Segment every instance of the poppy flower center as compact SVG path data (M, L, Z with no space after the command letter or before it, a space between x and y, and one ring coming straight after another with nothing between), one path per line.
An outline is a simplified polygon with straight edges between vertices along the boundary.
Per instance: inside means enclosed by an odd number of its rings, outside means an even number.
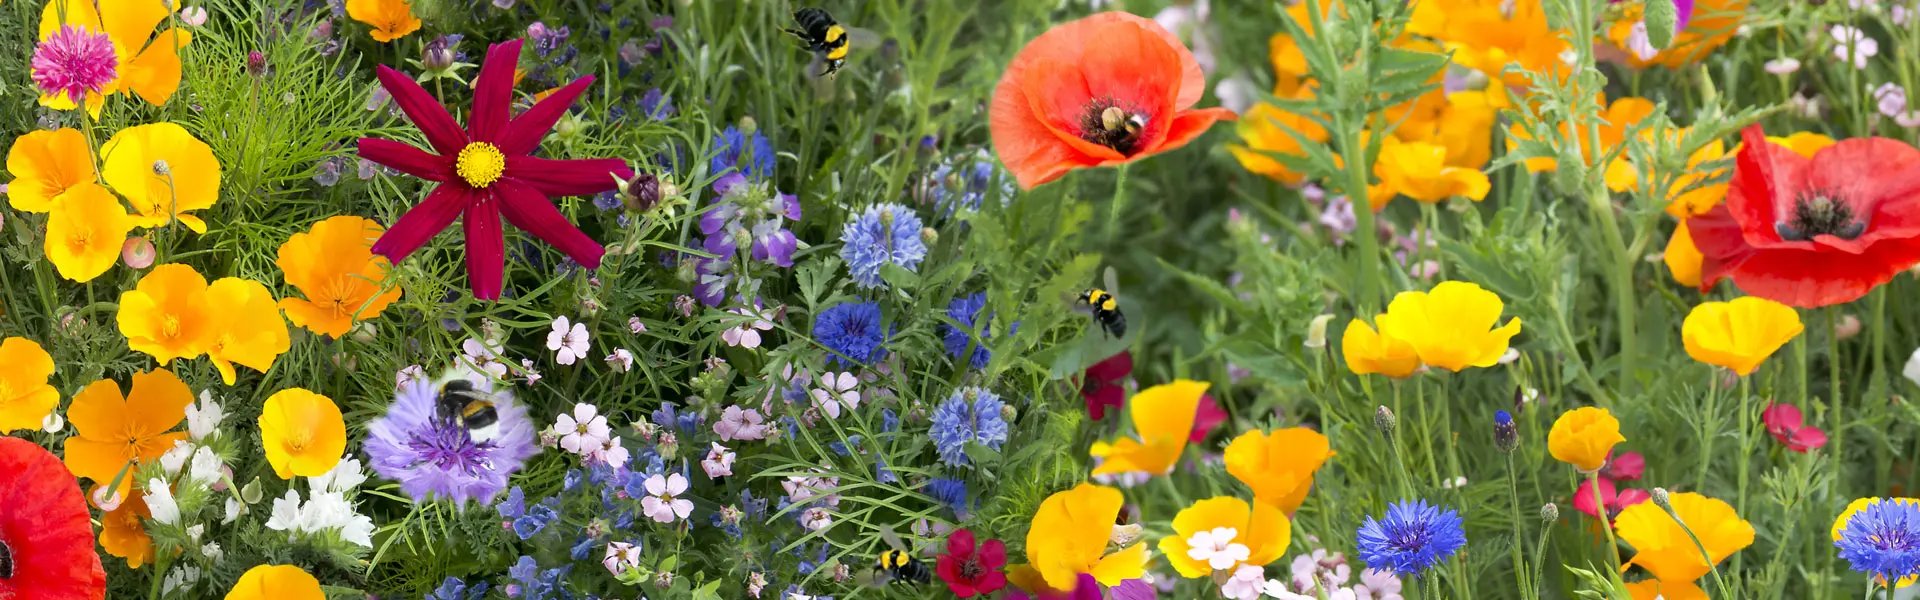
M456 157L456 173L470 185L475 188L486 188L499 179L503 175L505 164L505 156L495 145L485 142L472 142L462 149Z
M1147 117L1143 114L1130 111L1120 106L1113 99L1100 99L1088 104L1080 122L1080 135L1085 140L1111 148L1125 155L1130 155L1134 150L1147 123Z
M1775 223L1776 232L1783 241L1806 241L1818 235L1830 235L1846 240L1855 239L1864 232L1867 223L1855 219L1852 209L1846 204L1825 193L1815 192L1796 200L1792 214L1787 222Z
M163 318L162 327L163 334L169 337L179 336L181 325L179 317L172 315L167 315Z
M970 581L978 578L984 573L984 569L977 558L970 557L959 564L959 571L961 579Z

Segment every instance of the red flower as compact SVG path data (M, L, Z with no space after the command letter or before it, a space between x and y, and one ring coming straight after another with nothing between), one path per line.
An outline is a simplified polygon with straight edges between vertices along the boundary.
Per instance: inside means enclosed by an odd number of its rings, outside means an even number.
M1602 477L1597 479L1602 501L1611 516L1627 507L1650 500L1650 494L1644 490L1636 489L1617 490L1616 485L1612 480ZM1593 493L1594 487L1591 479L1580 483L1576 490L1572 503L1576 509L1591 516L1596 516Z
M1802 453L1822 447L1827 443L1828 437L1822 429L1804 424L1802 412L1795 406L1775 403L1768 406L1762 413L1762 420L1769 434L1791 451Z
M1709 287L1728 276L1746 293L1805 309L1853 301L1920 260L1920 169L1920 150L1888 138L1845 139L1807 158L1786 147L1769 143L1759 125L1746 128L1725 204L1688 220L1687 228L1702 256L1702 286Z
M1236 118L1228 108L1190 109L1206 93L1205 77L1195 57L1175 36L1152 20L1122 12L1105 12L1054 27L1028 43L1009 64L995 90L990 111L990 131L996 152L1024 190L1047 183L1074 169L1121 164L1186 145L1219 120Z
M947 541L947 552L937 557L936 573L960 599L986 595L1005 587L1007 579L1002 569L1006 563L1005 543L997 539L990 539L979 545L976 552L976 538L969 529L959 529L952 532Z
M434 97L402 73L382 65L376 69L380 82L431 144L432 153L396 141L367 138L358 140L361 157L440 184L419 204L409 210L372 245L372 251L398 263L461 216L464 225L469 283L476 298L497 300L503 284L504 248L501 218L557 248L589 270L597 268L605 249L570 223L553 204L549 197L594 194L616 188L615 178L632 178L632 170L620 159L554 160L530 155L574 101L594 80L593 76L581 77L514 117L510 114L513 81L522 42L516 39L491 46L474 85L474 103L464 131Z
M0 508L0 551L0 597L41 600L96 599L104 598L105 574L94 541L87 505L76 479L58 457L35 444L19 438L0 437Z
M1607 461L1601 472L1602 477L1617 480L1637 480L1641 478L1644 472L1646 464L1644 456L1637 452L1626 452L1612 457Z
M1228 415L1210 395L1203 394L1197 407L1196 416L1189 442L1196 443L1203 442L1212 431L1227 420Z
M1126 394L1120 382L1130 376L1133 366L1129 351L1122 352L1086 368L1081 391L1089 415L1094 421L1102 420L1109 408L1117 409L1123 406Z

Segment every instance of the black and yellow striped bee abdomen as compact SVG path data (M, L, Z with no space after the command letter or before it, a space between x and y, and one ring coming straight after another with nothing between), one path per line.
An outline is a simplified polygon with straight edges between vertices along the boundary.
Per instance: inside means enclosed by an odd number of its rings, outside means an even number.
M886 574L891 582L903 582L916 584L930 582L931 574L925 564L907 552L896 549L891 549L882 552L877 559L874 570Z
M843 66L850 53L849 39L847 30L825 11L817 8L804 8L794 12L794 19L799 28L784 30L804 41L808 49L820 54L827 64L822 76L832 76Z
M1092 312L1094 319L1102 328L1104 332L1113 337L1124 337L1127 325L1125 317L1119 308L1116 297L1111 293L1098 288L1090 288L1079 296L1078 303Z
M436 417L446 422L456 424L470 431L483 430L498 423L499 417L495 402L476 389L471 381L456 379L442 386L436 399Z

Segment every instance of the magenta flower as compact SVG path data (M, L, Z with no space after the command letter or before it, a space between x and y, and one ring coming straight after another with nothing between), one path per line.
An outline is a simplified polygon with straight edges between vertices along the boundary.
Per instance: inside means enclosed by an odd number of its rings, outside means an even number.
M117 77L119 64L111 40L106 34L70 25L65 25L37 45L31 59L32 79L44 96L64 95L77 104L82 104L88 94L104 94Z

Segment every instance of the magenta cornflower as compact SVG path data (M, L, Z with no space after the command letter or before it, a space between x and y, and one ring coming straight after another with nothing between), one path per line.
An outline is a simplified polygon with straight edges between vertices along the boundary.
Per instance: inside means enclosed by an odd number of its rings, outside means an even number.
M99 94L105 93L118 76L118 62L111 40L106 34L66 24L38 45L31 59L32 78L43 94L50 96L63 94L77 104L83 103L88 93Z

